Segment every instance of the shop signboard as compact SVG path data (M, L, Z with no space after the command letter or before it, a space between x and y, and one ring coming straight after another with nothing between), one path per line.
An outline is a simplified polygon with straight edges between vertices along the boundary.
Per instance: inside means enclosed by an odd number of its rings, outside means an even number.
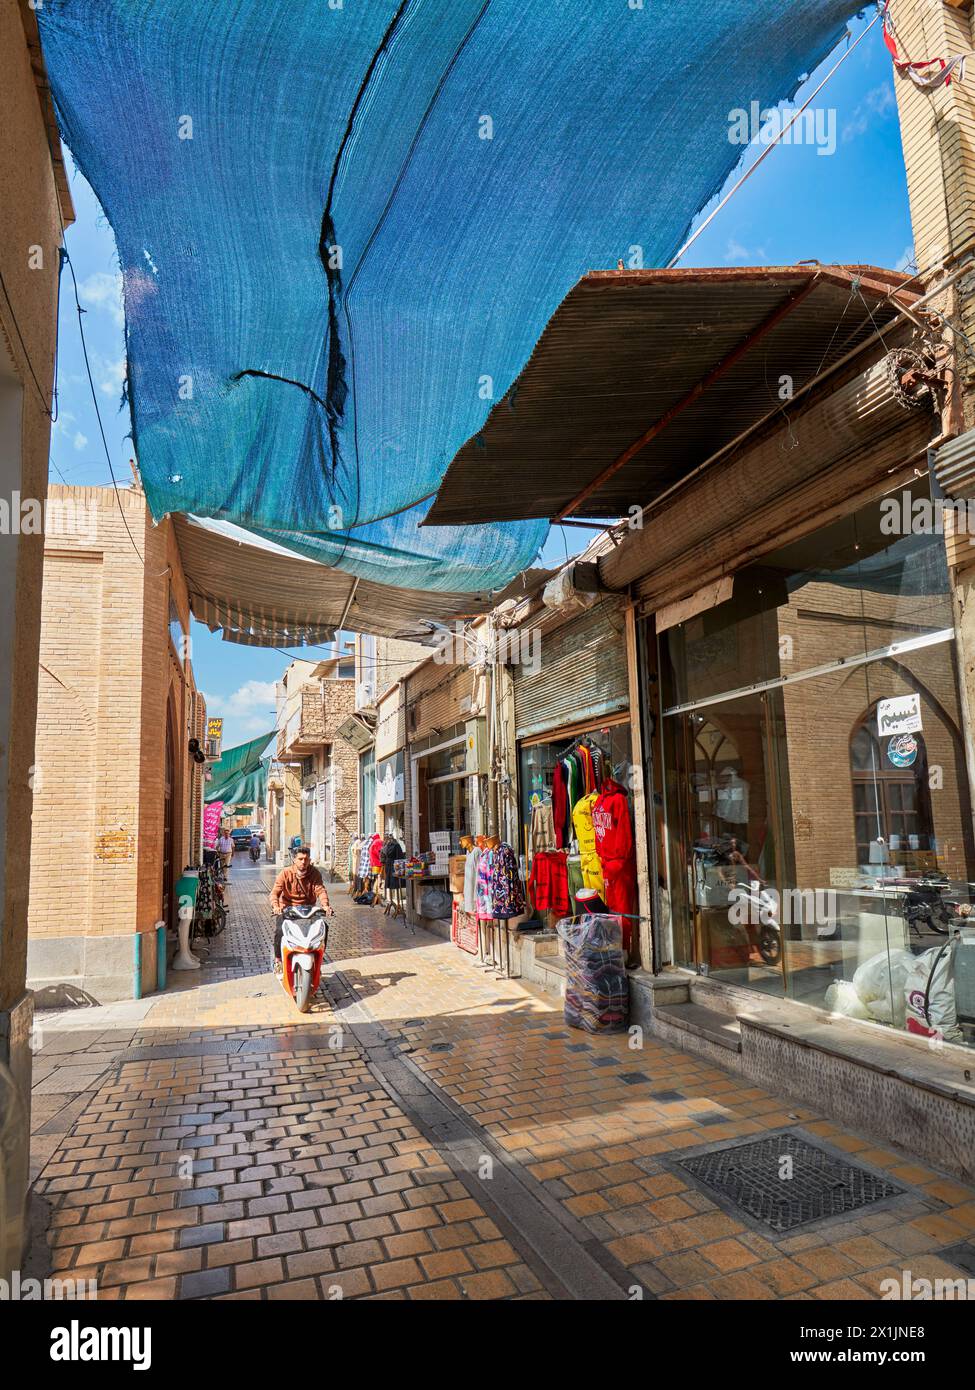
M208 849L214 849L219 833L224 801L217 801L205 804L203 815L203 839L204 847Z
M376 803L381 806L389 805L404 801L404 756L402 750L378 764L376 786Z
M206 742L206 755L208 759L215 761L220 758L222 747L223 717L208 717L207 721Z
M920 694L913 693L880 701L877 714L879 738L919 732L922 728Z

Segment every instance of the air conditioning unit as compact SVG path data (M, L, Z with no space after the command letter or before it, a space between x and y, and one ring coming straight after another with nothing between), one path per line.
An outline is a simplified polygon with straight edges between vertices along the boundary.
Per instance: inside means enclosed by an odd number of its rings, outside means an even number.
M376 696L374 681L360 681L356 687L356 709L368 708L374 705Z

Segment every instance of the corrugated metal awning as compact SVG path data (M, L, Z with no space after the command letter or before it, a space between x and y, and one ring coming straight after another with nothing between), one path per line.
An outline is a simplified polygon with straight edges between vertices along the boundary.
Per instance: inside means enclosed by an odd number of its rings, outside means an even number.
M329 643L340 628L417 641L429 640L434 625L485 612L493 605L490 594L442 593L399 588L360 579L305 558L228 523L173 514L172 518L194 616L214 631L222 629L224 640L246 645L282 647Z
M934 477L938 486L947 499L967 498L975 494L975 430L970 430L954 438L931 452Z
M492 410L482 430L455 455L424 524L447 525L546 517L616 518L647 504L781 406L781 390L798 391L871 338L918 296L904 290L905 276L879 268L809 266L601 272L585 275L563 300L514 386Z

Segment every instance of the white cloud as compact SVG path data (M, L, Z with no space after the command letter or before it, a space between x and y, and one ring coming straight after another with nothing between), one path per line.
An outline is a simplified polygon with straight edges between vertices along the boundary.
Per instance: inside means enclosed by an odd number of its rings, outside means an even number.
M110 274L106 272L95 272L79 284L79 296L83 304L108 312L119 327L124 326L124 315L122 299L122 285L123 281L121 271Z
M726 264L749 264L756 265L764 263L766 248L762 246L753 249L744 245L733 237L728 240L724 258Z
M103 376L99 383L99 389L106 394L115 397L120 395L126 374L126 358L122 357L116 361L107 363L102 368Z
M274 682L264 682L252 679L246 682L228 696L214 695L203 693L208 713L215 715L231 716L243 719L247 728L253 726L252 732L258 734L268 727L268 720L275 705L276 687Z
M847 143L864 134L876 120L887 120L896 110L896 100L893 87L885 82L867 92L863 100L854 110L851 117L844 124L841 137L843 142Z
M238 721L238 727L242 734L256 737L268 730L270 715L256 715Z
M916 254L914 245L907 246L895 266L896 271L907 271L916 269L916 262L915 258Z
M80 451L84 450L88 443L87 437L80 431L76 431L73 440L73 445L76 451Z

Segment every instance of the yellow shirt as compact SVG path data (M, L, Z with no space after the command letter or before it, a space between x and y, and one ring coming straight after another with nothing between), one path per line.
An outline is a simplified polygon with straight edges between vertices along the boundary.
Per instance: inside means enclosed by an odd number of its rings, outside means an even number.
M602 869L595 845L595 836L592 821L592 808L599 796L599 792L594 792L576 802L572 815L573 828L579 845L583 886L601 891L604 887Z

